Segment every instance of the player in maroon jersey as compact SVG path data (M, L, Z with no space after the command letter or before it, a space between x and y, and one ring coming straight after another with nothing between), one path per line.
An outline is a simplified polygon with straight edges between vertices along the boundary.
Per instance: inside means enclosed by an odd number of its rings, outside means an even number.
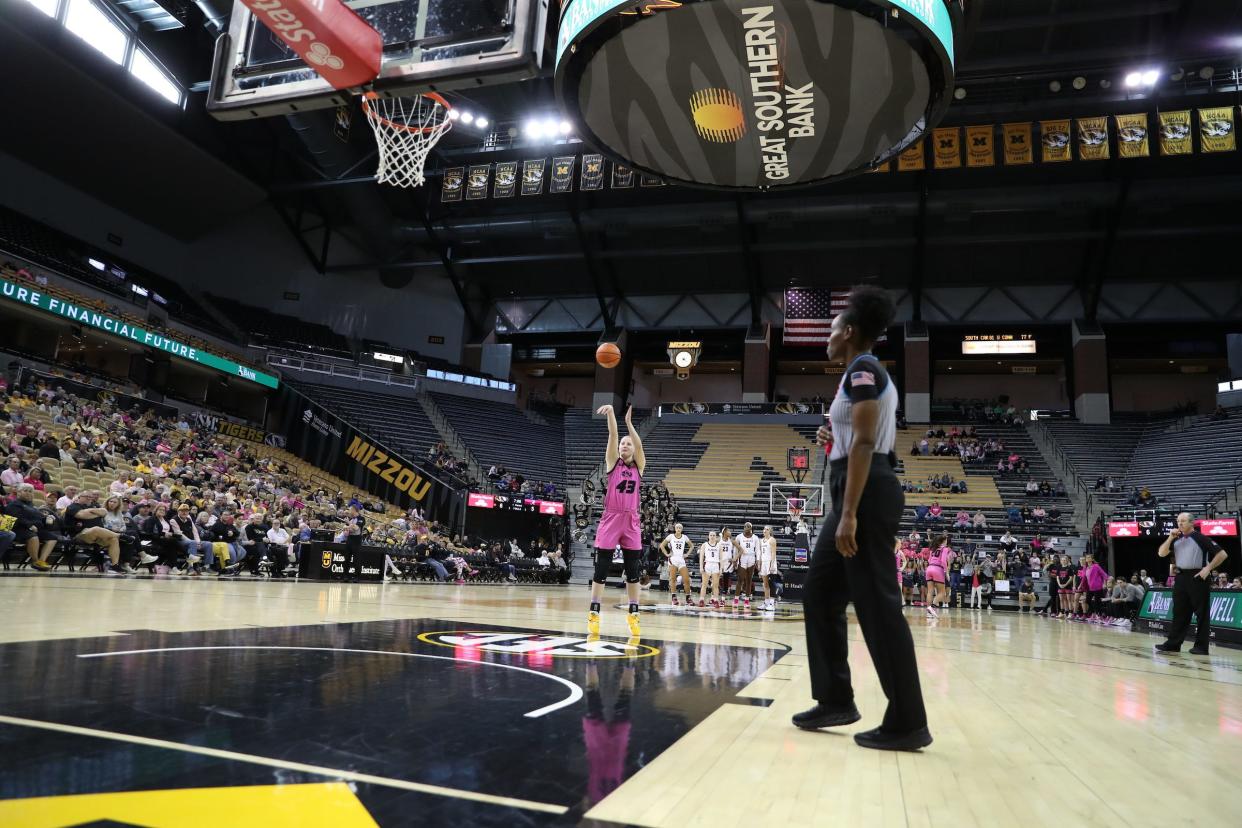
M598 527L595 542L595 571L592 583L588 628L591 635L598 635L600 626L600 604L614 550L621 547L629 605L628 623L632 636L641 634L638 613L642 552L643 548L639 515L640 492L645 461L641 440L632 423L632 406L625 414L628 436L618 438L618 429L613 406L605 404L595 412L606 416L609 432L605 463L609 471L604 496L604 512Z

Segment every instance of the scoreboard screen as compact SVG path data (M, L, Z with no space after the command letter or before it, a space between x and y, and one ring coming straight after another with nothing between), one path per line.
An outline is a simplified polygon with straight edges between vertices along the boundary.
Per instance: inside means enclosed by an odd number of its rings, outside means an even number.
M563 516L565 512L565 506L563 502L539 500L518 495L492 494L470 492L467 503L470 507Z

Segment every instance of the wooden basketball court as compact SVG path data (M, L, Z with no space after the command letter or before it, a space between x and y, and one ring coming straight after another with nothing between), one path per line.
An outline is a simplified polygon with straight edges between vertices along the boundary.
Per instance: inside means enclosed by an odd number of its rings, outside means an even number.
M1235 823L1237 767L1242 766L1242 652L1214 647L1211 657L1152 655L1150 635L1026 616L957 610L932 623L910 609L934 744L921 754L881 754L856 747L849 734L875 725L883 699L856 629L851 658L863 721L840 732L799 732L788 719L810 703L800 608L784 606L775 616L694 614L666 609L664 593L648 593L641 640L628 639L618 594L605 600L603 639L584 638L584 588L327 584L18 575L0 578L0 603L8 609L0 641L0 819L5 827L99 824L179 825L829 825L1223 825Z

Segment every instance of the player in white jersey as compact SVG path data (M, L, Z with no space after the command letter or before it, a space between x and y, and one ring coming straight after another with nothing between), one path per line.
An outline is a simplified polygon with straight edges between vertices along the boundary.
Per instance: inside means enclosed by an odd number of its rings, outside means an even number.
M683 524L677 523L674 527L674 532L666 537L660 544L660 550L667 560L669 567L669 580L672 605L678 606L677 589L677 576L681 576L685 592L687 606L693 606L693 600L691 590L691 582L687 560L694 548L694 544L683 534Z
M720 543L721 553L721 592L723 596L722 605L726 602L732 583L737 557L737 549L731 531L728 527L723 527L721 531Z
M770 576L779 574L777 563L777 542L773 534L772 526L765 526L760 543L758 562L758 569L762 582L764 597L764 611L775 611L775 602L771 595Z
M701 580L699 603L699 607L705 607L705 596L710 583L712 594L711 606L715 608L720 605L721 556L725 545L719 541L717 533L713 531L709 533L707 542L700 546ZM730 544L729 553L733 552Z
M749 608L750 600L753 590L753 577L760 550L760 537L754 534L752 524L748 522L744 524L742 534L733 540L738 553L737 569L738 575L738 595L746 608ZM738 597L734 598L734 606L738 605Z

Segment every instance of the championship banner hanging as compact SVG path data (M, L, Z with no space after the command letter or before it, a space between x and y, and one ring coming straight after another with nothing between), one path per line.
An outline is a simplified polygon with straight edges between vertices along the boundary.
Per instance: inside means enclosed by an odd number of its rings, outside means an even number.
M537 195L542 194L546 160L546 159L527 160L523 162L521 192L522 196Z
M967 167L990 167L995 165L994 138L994 127L990 125L966 126Z
M936 128L933 133L934 165L936 169L952 169L961 167L960 128L956 127Z
M1161 155L1169 156L1174 155L1190 155L1193 151L1192 120L1190 110L1158 112L1159 126L1159 141Z
M441 202L457 202L462 201L465 167L446 168L443 176Z
M961 3L941 0L763 0L708 0L637 4L630 0L564 0L556 51L555 86L562 108L586 142L661 182L727 189L762 190L829 181L865 171L896 155L942 119L953 97L955 28L961 21Z
M599 154L589 154L582 157L580 176L580 190L587 191L600 190L603 185L604 157Z
M1149 157L1148 117L1146 113L1139 113L1130 115L1119 115L1115 116L1118 138L1118 153L1121 158Z
M1081 160L1103 160L1110 158L1109 141L1108 118L1104 116L1078 119L1079 156Z
M551 179L549 189L550 193L564 193L572 190L574 162L577 156L553 157Z
M1042 157L1043 163L1057 163L1068 162L1072 160L1072 156L1070 132L1070 121L1067 119L1040 121L1041 135Z
M518 169L518 161L497 163L493 186L493 198L505 198L512 197L515 191Z
M612 189L627 189L633 187L634 181L634 169L625 166L617 164L614 161L612 175Z
M1032 127L1030 121L1020 123L1007 123L1003 125L1004 147L1004 165L1029 165L1033 163L1034 157L1032 139Z
M640 186L646 188L666 186L665 185L664 181L658 177L644 173L640 173L639 176Z
M921 171L925 169L925 151L924 147L925 143L922 139L914 143L900 154L898 158L898 172L917 171Z
M466 200L478 200L485 199L487 195L490 164L470 166L467 178Z
M1234 106L1205 108L1199 110L1200 135L1201 150L1205 153L1232 152L1236 150L1235 117Z

